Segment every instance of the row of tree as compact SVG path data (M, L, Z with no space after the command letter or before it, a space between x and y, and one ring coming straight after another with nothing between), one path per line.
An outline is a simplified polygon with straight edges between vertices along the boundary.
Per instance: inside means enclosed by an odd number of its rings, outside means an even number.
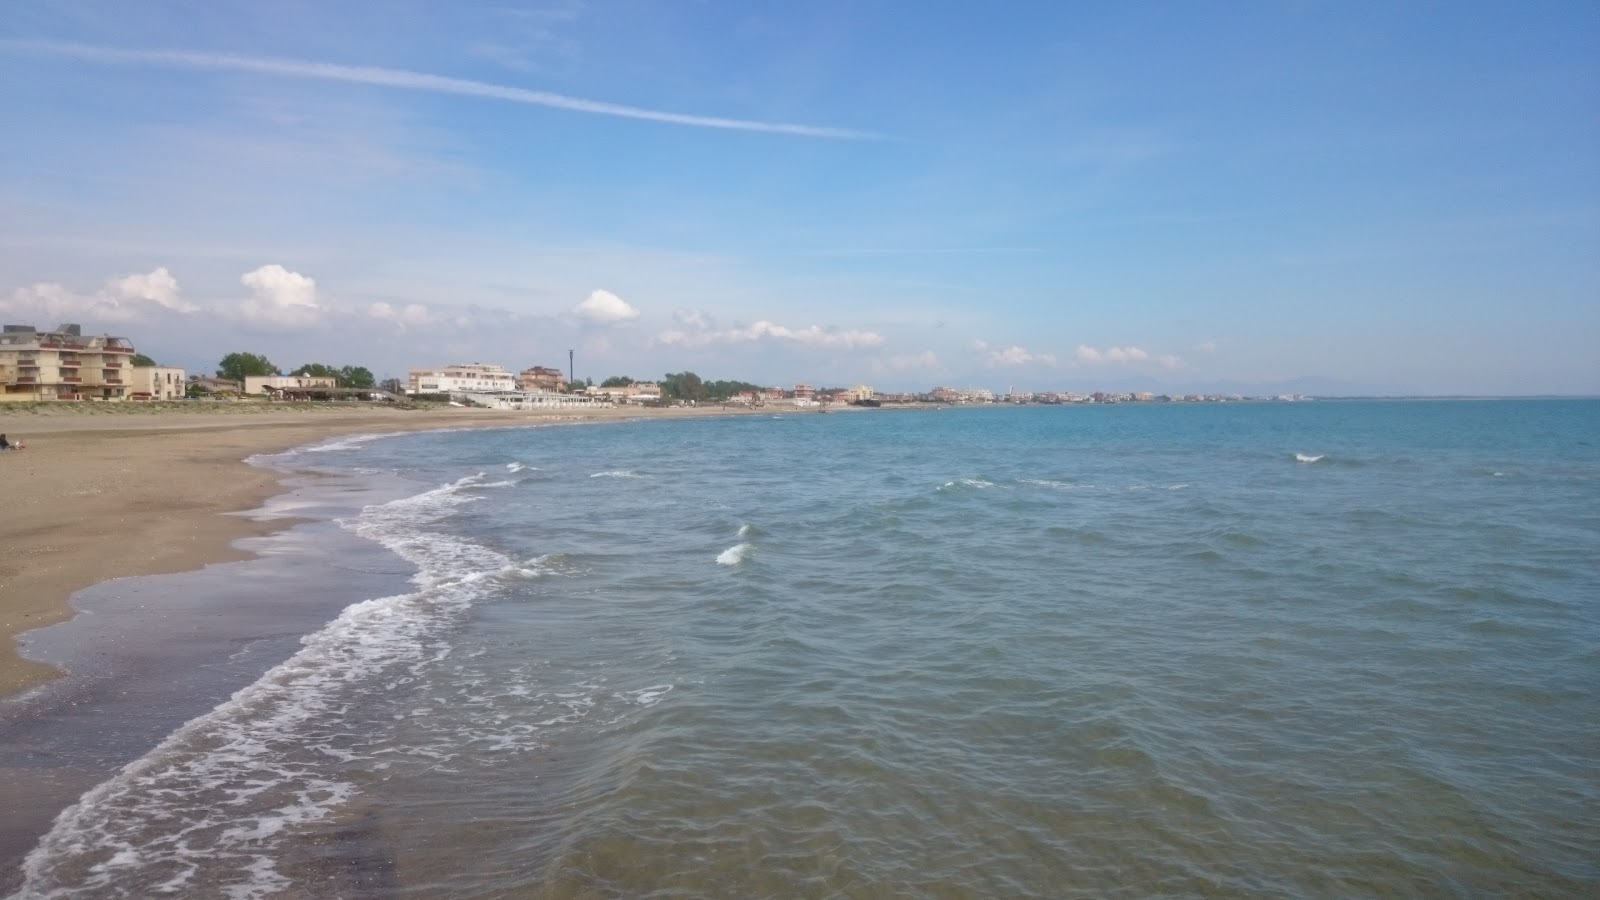
M707 382L695 373L686 371L678 373L667 373L659 382L662 398L666 400L684 400L700 402L726 400L742 392L764 390L763 386L736 380L719 380Z
M285 374L264 355L245 352L228 353L219 363L216 372L218 377L242 382L248 376L268 376L284 374L301 377L334 377L339 387L364 388L375 388L377 384L373 374L367 367L348 365L337 367L322 363L307 363Z

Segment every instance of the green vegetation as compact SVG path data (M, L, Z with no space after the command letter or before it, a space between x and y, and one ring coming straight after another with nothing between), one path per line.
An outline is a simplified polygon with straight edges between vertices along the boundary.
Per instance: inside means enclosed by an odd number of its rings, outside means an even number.
M614 387L625 387L634 385L637 382L633 378L624 375L622 376L612 376L605 379L601 382L600 386L605 388Z
M662 400L673 401L681 400L701 402L726 400L744 391L763 391L763 386L736 380L703 381L696 373L694 372L668 373L660 382Z
M154 359L142 353L135 353L131 361L132 367L153 367L159 365Z
M337 386L355 388L372 388L376 386L375 376L366 367L346 365L338 368L322 363L307 363L290 372L291 376L310 377L328 377L336 379Z
M695 373L686 371L681 373L667 373L662 379L659 384L662 399L670 401L703 401L709 399L709 394L701 378Z
M244 352L233 352L225 356L219 363L216 373L217 377L241 382L248 376L263 376L277 374L278 370L265 356Z
M742 392L749 391L764 391L765 387L747 382L733 380L720 380L705 383L706 389L710 399L717 400L723 400L731 398Z

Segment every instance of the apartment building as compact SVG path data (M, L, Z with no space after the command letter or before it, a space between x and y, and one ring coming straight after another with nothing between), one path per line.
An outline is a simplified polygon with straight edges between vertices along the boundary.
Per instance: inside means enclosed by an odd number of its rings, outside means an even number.
M566 382L565 374L557 368L534 366L519 372L516 379L516 386L518 390L526 392L544 391L549 392L558 392L564 389Z
M128 381L128 398L133 400L162 401L184 399L186 395L187 381L186 371L181 368L166 366L139 366L131 368Z
M442 367L412 369L408 371L407 394L452 394L517 392L516 378L502 366L474 363L470 364L450 364Z
M123 400L129 395L128 375L135 350L129 339L107 335L84 336L78 324L63 324L53 331L40 331L29 325L0 325L0 401Z

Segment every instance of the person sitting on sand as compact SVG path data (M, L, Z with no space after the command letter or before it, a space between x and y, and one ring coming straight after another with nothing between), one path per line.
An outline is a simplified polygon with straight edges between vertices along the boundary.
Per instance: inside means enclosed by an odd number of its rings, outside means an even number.
M10 449L10 444L4 434L0 432L0 451Z

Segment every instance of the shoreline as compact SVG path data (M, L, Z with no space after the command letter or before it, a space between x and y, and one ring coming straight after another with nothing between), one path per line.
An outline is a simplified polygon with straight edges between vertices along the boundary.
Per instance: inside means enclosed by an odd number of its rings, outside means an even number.
M216 563L252 558L256 554L235 545L242 539L269 535L292 527L299 520L242 516L283 492L287 473L249 464L246 459L350 434L772 413L772 409L697 408L500 411L457 408L406 410L386 407L279 404L207 405L173 409L88 404L13 413L0 406L0 433L25 441L28 449L0 454L0 597L0 698L15 696L67 674L57 667L21 656L16 639L22 633L71 619L77 614L70 601L78 591L113 579L191 571Z

